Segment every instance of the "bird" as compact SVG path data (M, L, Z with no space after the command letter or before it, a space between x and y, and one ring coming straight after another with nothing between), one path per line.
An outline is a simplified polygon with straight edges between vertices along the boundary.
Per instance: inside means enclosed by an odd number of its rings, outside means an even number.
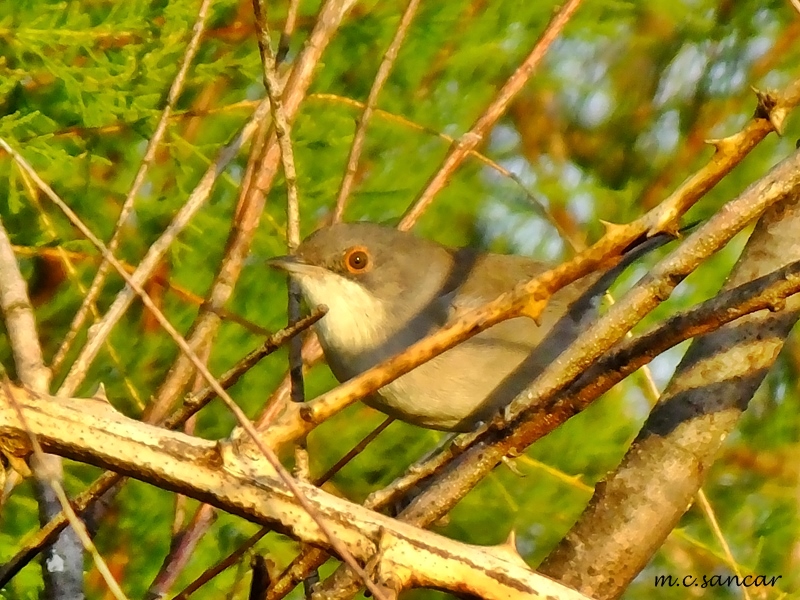
M329 311L314 325L329 367L337 379L342 383L406 349L460 314L476 308L554 267L550 264L522 256L479 252L471 248L453 248L383 225L366 222L335 223L318 229L301 243L294 254L269 259L268 266L287 272L296 281L307 306L326 305ZM599 299L623 268L643 253L664 242L642 244L615 267L589 275L554 293L537 322L527 317L512 318L495 325L422 364L363 400L366 404L390 416L425 428L464 433L493 418L535 379L596 316Z

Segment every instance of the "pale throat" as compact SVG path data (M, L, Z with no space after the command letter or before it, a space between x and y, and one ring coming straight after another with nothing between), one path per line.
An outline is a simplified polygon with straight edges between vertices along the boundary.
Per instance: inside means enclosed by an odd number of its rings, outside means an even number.
M309 305L325 304L328 308L328 312L315 326L325 345L335 348L345 353L358 353L371 350L382 343L385 339L381 333L386 331L383 326L386 316L386 311L380 302L360 284L328 271L324 276L300 275L295 276Z

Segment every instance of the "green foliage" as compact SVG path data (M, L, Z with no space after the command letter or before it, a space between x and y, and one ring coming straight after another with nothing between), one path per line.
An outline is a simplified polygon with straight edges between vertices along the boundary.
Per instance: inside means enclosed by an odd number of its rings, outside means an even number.
M660 201L712 155L701 140L733 134L752 114L755 102L749 87L781 87L798 75L797 17L788 2L634 2L603 0L584 4L485 143L482 152L516 174L566 230L584 243L601 235L600 221L628 222ZM198 0L71 0L55 2L0 2L0 136L14 146L100 237L108 241L185 51L199 4ZM380 110L370 123L356 187L345 212L348 220L396 221L438 167L450 144L436 134L457 137L467 131L528 53L553 12L552 4L514 0L482 1L423 2L378 103ZM524 480L501 466L458 505L440 531L471 543L497 544L514 528L523 557L536 565L565 533L584 508L594 484L615 467L646 416L647 401L636 376L538 444L518 462ZM249 1L216 0L207 32L118 250L119 258L134 266L179 210L223 145L231 141L264 91ZM709 477L706 492L742 571L782 576L780 590L798 590L796 488L793 452L798 441L797 344L794 340L730 440ZM332 210L358 117L382 58L406 2L359 2L327 48L292 129L304 235L314 230ZM0 156L0 218L19 249L22 269L29 282L46 357L54 357L98 265L97 253L5 156ZM572 252L517 184L470 157L420 220L416 232L448 244L470 244L559 260ZM187 332L199 308L176 289L204 297L222 259L247 158L246 148L217 182L210 200L170 249L162 270L169 283L160 306L180 331ZM175 495L132 481L123 488L97 536L98 547L115 565L128 595L142 598L169 549ZM173 344L135 304L109 339L120 361L104 349L79 393L90 392L102 381L114 406L138 417L179 353ZM275 180L249 258L227 309L274 331L286 323L284 278L264 268L264 259L285 252L286 182ZM439 434L396 423L329 483L329 489L358 502L390 481L436 444ZM652 574L729 573L721 548L704 516L694 508L624 598L684 598L685 590L653 587ZM770 137L691 211L690 220L707 217L792 150L800 131L796 117L783 138ZM309 439L313 473L320 474L383 420L381 415L359 404L323 424ZM194 552L178 588L229 553L258 528L238 518L221 514ZM30 482L14 489L0 516L0 562L10 557L38 524ZM704 266L647 323L714 294L741 248L739 241ZM287 355L279 351L250 372L231 392L249 415L256 415L283 375ZM260 342L257 336L228 321L219 331L209 364L219 374ZM198 416L195 433L210 440L228 435L234 418L215 402ZM312 28L320 2L302 1L288 59L295 60ZM256 547L283 568L297 554L297 543L270 533ZM39 566L29 565L0 597L33 598L42 585ZM193 597L213 599L229 592L245 574L233 568ZM96 470L69 463L66 483L73 494L90 482ZM306 381L310 398L335 384L327 367L316 367ZM72 253L74 276L59 273L47 251L60 248ZM673 351L654 364L656 379L663 384L678 355ZM283 26L287 5L269 6L274 40ZM98 303L105 312L122 283L112 276ZM14 362L4 337L0 339L0 360L10 371ZM705 598L735 598L736 590L708 589ZM89 597L105 596L92 571ZM247 585L239 581L235 598L247 597Z

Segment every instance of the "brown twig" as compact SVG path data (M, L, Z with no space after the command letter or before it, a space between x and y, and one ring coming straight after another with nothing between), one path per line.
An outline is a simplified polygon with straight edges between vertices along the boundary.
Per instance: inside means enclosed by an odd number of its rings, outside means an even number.
M500 117L506 111L509 104L530 78L543 57L578 8L581 0L567 0L545 29L531 52L499 91L485 111L451 149L441 166L428 182L424 189L403 216L398 226L402 231L410 229L442 188L446 185L450 178L469 152L480 144Z
M279 66L285 59L288 54L290 47L291 37L294 31L296 23L299 4L299 0L290 0L284 27L280 37L278 48L276 55L276 66Z
M172 600L185 600L192 594L228 568L239 561L247 551L251 548L262 538L273 529L269 527L262 527L258 532L249 538L234 551L221 561L212 567L206 570L178 594Z
M154 598L161 598L165 596L189 561L196 547L203 535L216 519L216 509L208 504L201 504L197 509L191 521L173 540L169 552L165 557L161 568L148 589L147 597Z
M127 278L137 286L141 286L152 274L170 245L209 197L214 183L221 172L236 155L241 147L252 135L257 125L265 116L269 108L268 103L262 103L234 141L221 151L217 158L203 176L181 209L159 239L151 245L133 275ZM59 390L63 395L69 395L79 386L102 344L112 329L130 305L135 296L132 285L128 285L117 297L102 320L97 323L79 356L73 364ZM0 144L20 162L23 158L12 149L4 140L0 140ZM34 181L46 192L50 188L33 172Z
M309 314L298 321L289 325L268 338L260 347L251 352L220 378L220 383L227 389L233 385L248 371L263 358L267 356L310 327L325 315L327 309L323 307L316 307ZM169 429L176 429L184 424L189 417L197 412L212 400L216 395L212 388L207 387L197 394L191 396L184 401L183 406L179 408L170 416L164 420L164 426Z
M328 481L356 456L362 452L367 446L395 420L393 417L387 417L355 446L325 472L325 473L314 480L315 485L320 486Z
M289 253L295 252L300 243L300 220L296 170L290 134L290 126L284 111L281 98L282 90L276 70L276 58L271 46L268 27L266 21L266 11L262 4L263 0L253 0L257 37L262 63L264 84L270 101L274 130L281 153L282 165L287 188L287 241ZM291 398L294 402L304 402L304 393L301 348L301 340L293 339L290 343L289 361L292 386ZM301 296L299 286L289 277L288 282L288 319L292 321L300 318L301 306Z
M378 97L390 73L398 54L399 49L402 44L419 5L419 0L409 0L394 36L381 62L370 90L362 113L357 120L356 128L343 178L339 189L332 218L333 222L338 222L342 220L346 202L351 192L357 171L359 159L362 151L368 125L376 106Z
M202 0L193 29L192 37L187 46L177 73L168 93L167 101L153 135L150 139L143 158L130 189L124 201L112 236L108 243L109 252L114 253L118 247L124 226L133 209L135 200L144 182L148 171L155 158L157 150L166 131L175 104L182 93L189 68L196 55L204 33L209 10L213 0ZM102 261L100 266L80 307L74 317L69 329L52 362L52 370L57 370L69 351L73 342L100 294L106 278L111 269L107 261Z

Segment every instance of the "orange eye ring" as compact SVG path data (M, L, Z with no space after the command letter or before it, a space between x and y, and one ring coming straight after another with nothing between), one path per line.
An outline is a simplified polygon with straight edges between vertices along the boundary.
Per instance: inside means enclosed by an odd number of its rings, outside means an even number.
M371 259L369 253L365 247L361 246L356 246L347 250L344 256L344 265L349 272L353 274L359 274L364 272L371 267Z

